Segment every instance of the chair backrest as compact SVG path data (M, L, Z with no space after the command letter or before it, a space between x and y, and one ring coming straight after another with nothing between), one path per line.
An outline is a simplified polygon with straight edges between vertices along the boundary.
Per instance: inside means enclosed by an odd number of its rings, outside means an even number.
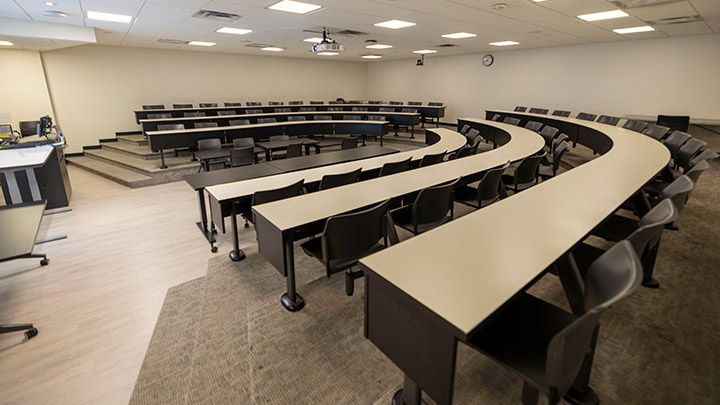
M304 116L288 116L287 119L289 121L306 121L306 117Z
M548 109L532 107L531 109L530 107L529 113L542 114L546 114L550 111Z
M369 103L367 104L383 104L383 101L381 100L372 100L367 102Z
M539 131L539 134L544 138L546 146L551 146L553 139L558 135L559 131L557 128L551 126L545 125L547 126L543 127L541 131Z
M320 181L319 190L324 190L345 185L353 183L358 181L362 168L359 168L350 172L337 174L324 175Z
M316 107L300 107L299 110L301 112L313 112L317 110Z
M432 165L437 164L443 162L443 159L447 152L446 150L445 152L434 154L428 154L424 155L420 162L419 167L423 167Z
M284 105L284 102L273 101L269 101L268 104L269 105Z
M186 112L182 114L185 117L205 117L207 113L203 112Z
M326 264L333 260L343 259L348 261L360 259L369 251L383 238L387 235L387 222L385 218L390 204L390 199L371 207L360 211L331 217L327 220L321 237L322 259Z
M346 103L350 104L360 104L364 103L360 100L351 100Z
M458 132L464 135L468 134L467 133L471 128L468 124L464 124L459 130Z
M199 107L201 108L205 108L218 107L218 104L216 103L199 103Z
M407 113L416 113L419 111L415 108L404 108L400 110L402 111L400 112Z
M466 145L458 149L456 153L449 158L452 159L452 160L469 156L473 154L473 147L469 145Z
M646 249L655 247L659 241L665 225L673 222L678 217L678 211L671 199L666 199L661 201L641 218L639 222L639 227L626 238L633 246L638 257L642 257Z
M709 163L713 160L717 158L719 155L715 152L709 149L706 149L691 160L689 166L691 168L695 166L703 161L707 161Z
M151 113L147 114L147 116L148 119L159 119L172 118L172 115L169 113Z
M261 109L247 109L246 112L248 114L262 114L264 111Z
M569 142L563 140L557 144L553 149L552 172L554 176L556 174L560 164L563 156L569 149Z
M542 123L534 121L528 121L525 126L525 128L536 132L539 132L543 125Z
M324 101L310 101L309 104L320 105L324 104Z
M416 101L409 101L408 100L407 105L412 106L421 106L422 104L422 102Z
M594 114L584 113L586 112L581 112L575 117L578 119L590 121L595 121L595 120L597 117L598 116Z
M374 121L386 121L386 117L385 116L377 115L368 115L367 118L367 120Z
M646 127L642 132L644 134L648 136L657 140L661 140L667 135L670 130L670 128L653 124Z
M275 136L270 136L269 139L271 141L286 141L290 139L289 135L273 135Z
M430 102L429 101L428 106L443 106L443 102Z
M302 156L302 149L303 145L302 141L297 143L293 143L288 145L286 154L286 158L291 158L298 157Z
M198 150L202 151L213 150L218 150L222 149L222 144L220 138L214 138L210 139L204 139L198 140L197 144L198 146Z
M504 123L517 126L520 124L521 120L517 118L511 117L506 117L503 119L503 123Z
M681 146L693 137L691 135L681 131L676 130L669 135L663 142L670 152L673 160L677 158L677 153Z
M529 107L523 106L516 106L514 109L515 112L526 112L528 108Z
M19 123L19 129L21 136L25 137L26 136L36 135L37 133L37 126L39 125L39 121L22 121L20 122Z
M331 120L333 119L331 115L315 115L314 118L314 120Z
M554 110L551 115L556 116L565 117L569 117L571 113L571 111L563 110Z
M161 109L159 110L165 109L165 106L161 104L157 105L143 105L142 108L144 110L152 110Z
M292 109L288 107L280 107L278 108L274 108L274 111L277 112L292 112Z
M246 119L239 119L235 120L229 120L228 122L230 126L245 125L250 125L250 120Z
M276 118L272 117L264 117L262 118L258 118L257 120L258 124L269 123L273 123L277 122Z
M684 175L677 178L663 189L658 196L658 200L671 199L677 209L679 214L683 211L689 195L693 190L695 185L689 176Z
M352 111L356 111L361 112L368 111L368 108L366 107L352 107Z
M243 137L241 138L237 138L233 140L233 147L236 148L242 148L250 146L254 147L255 143L254 138L250 137Z
M551 404L561 399L573 384L590 348L602 313L612 305L629 296L637 289L642 279L641 264L629 241L620 241L592 263L587 274L585 290L585 313L553 336L547 348L546 361L546 382L550 389Z
M395 112L395 109L393 108L386 107L382 107L377 111L382 112Z
M161 124L157 127L159 131L176 130L184 130L185 128L183 124ZM22 121L21 123L21 130L22 128Z
M641 132L646 128L648 124L646 122L635 120L628 120L623 124L622 128L628 129L637 132Z
M261 102L257 101L249 101L245 103L247 104L245 105L250 106L261 106L262 104Z
M380 171L379 176L383 176L390 175L398 173L403 172L409 169L411 158L402 161L385 163L382 167Z
M211 128L218 127L218 123L216 122L196 122L194 125L195 128Z
M389 105L402 105L405 103L398 101L389 101Z
M236 111L234 110L219 110L218 112L217 110L217 115L220 116L236 115Z
M193 106L193 104L173 104L173 109L190 108L194 107Z
M242 103L240 102L225 102L224 105L226 107L235 107L242 106Z
M710 163L706 160L702 160L686 172L684 173L694 182L692 183L697 184L697 183L701 174L705 171L710 168Z
M692 158L696 156L707 143L697 138L691 138L680 147L677 152L676 161L675 159L676 164L682 168L684 172L690 169L690 162Z
M687 132L689 126L690 116L678 116L662 115L658 115L657 119L656 124L670 128L672 130L678 130L683 132Z
M494 114L491 119L493 121L495 121L500 122L501 116L498 114Z
M303 194L304 179L302 179L297 182L287 186L269 190L258 191L253 194L251 202L251 206L256 206L262 204L280 200L297 196Z
M327 111L344 111L344 108L342 107L329 107L328 106Z
M235 147L230 150L230 154L231 166L234 167L240 166L249 165L253 164L255 160L254 153L254 146L247 146L245 147Z
M480 207L484 206L483 201L486 204L493 202L500 198L501 194L501 190L500 185L502 176L504 172L509 166L511 162L507 161L505 165L488 170L478 184L477 194L477 198Z
M291 105L302 105L303 103L303 101L289 101L288 104Z
M345 150L348 149L353 149L358 147L358 142L359 138L357 137L351 137L349 138L343 138L341 142L341 149Z
M343 115L343 120L361 120L361 116L359 115Z
M597 119L597 121L596 122L615 126L619 122L620 118L612 116L602 115Z
M539 166L546 154L544 153L541 155L534 155L524 158L514 171L514 184L516 185L533 183L537 182Z
M423 189L419 192L412 205L411 211L412 213L412 223L416 234L418 225L428 224L432 224L443 220L451 209L453 202L453 190L460 179L458 179Z
M569 137L565 134L561 133L553 139L550 148L553 151L557 148L558 144L564 141L568 140Z
M480 134L479 130L478 130L474 128L470 128L466 134L465 135L465 136L467 140L467 144L472 145L475 141L475 140Z

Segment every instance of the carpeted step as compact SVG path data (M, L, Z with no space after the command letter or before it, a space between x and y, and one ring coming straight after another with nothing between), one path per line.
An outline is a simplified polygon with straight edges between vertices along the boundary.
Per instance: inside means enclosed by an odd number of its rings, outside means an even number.
M135 135L115 135L119 142L141 146L147 146L149 143L146 137L143 135L133 134Z
M101 148L115 152L123 153L135 158L147 160L160 160L160 152L152 152L147 145L139 145L134 143L124 142L114 142L110 143L103 143Z
M126 186L133 188L137 188L157 184L153 178L139 173L135 171L126 169L120 166L85 156L67 157L67 162L90 172L109 179Z

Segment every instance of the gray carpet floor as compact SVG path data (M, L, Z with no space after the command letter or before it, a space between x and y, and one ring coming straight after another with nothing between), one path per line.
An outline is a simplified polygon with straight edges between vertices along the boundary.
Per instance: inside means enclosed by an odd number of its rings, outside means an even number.
M402 385L402 373L363 336L363 280L356 281L356 295L347 298L341 273L327 280L322 265L296 249L297 284L308 305L298 313L286 312L278 302L285 288L285 280L257 251L257 247L249 247L246 260L233 264L224 254L209 260L207 276L175 287L168 292L131 399L132 404L184 403L239 404L390 404L392 393ZM603 315L591 383L604 404L720 404L720 231L718 227L720 192L720 164L716 163L702 178L679 222L680 231L665 231L655 273L662 286L656 290L644 288ZM455 387L455 404L520 404L522 379L467 347L460 344ZM568 308L559 279L547 274L529 292L564 308ZM573 165L581 164L590 155L578 148L565 159ZM455 206L458 216L471 212L464 206ZM401 230L401 239L410 237Z

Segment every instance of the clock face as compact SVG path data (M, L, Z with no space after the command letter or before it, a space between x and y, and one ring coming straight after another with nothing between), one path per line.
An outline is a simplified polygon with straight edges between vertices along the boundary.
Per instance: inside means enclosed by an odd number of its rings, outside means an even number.
M489 66L493 64L494 58L492 55L488 54L483 57L482 61L485 66Z

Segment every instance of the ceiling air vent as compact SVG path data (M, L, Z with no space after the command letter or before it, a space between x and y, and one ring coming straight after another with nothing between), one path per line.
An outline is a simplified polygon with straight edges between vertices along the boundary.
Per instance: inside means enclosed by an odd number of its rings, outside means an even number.
M692 16L687 16L666 18L660 19L653 21L645 21L648 23L656 26L680 24L696 22L703 21L699 15Z
M614 4L620 8L625 9L629 9L645 7L652 6L663 5L673 3L677 3L687 1L685 0L611 0L610 3Z
M159 39L157 42L172 44L182 45L186 45L190 42L189 41L174 39Z
M253 43L250 43L245 45L245 46L255 48L261 48L269 47L273 46L269 44Z
M445 48L456 47L459 45L448 43L444 44L442 44L435 46L439 48Z
M237 14L216 11L208 10L200 10L195 13L191 16L194 18L209 19L222 21L227 22L233 22L243 17Z

